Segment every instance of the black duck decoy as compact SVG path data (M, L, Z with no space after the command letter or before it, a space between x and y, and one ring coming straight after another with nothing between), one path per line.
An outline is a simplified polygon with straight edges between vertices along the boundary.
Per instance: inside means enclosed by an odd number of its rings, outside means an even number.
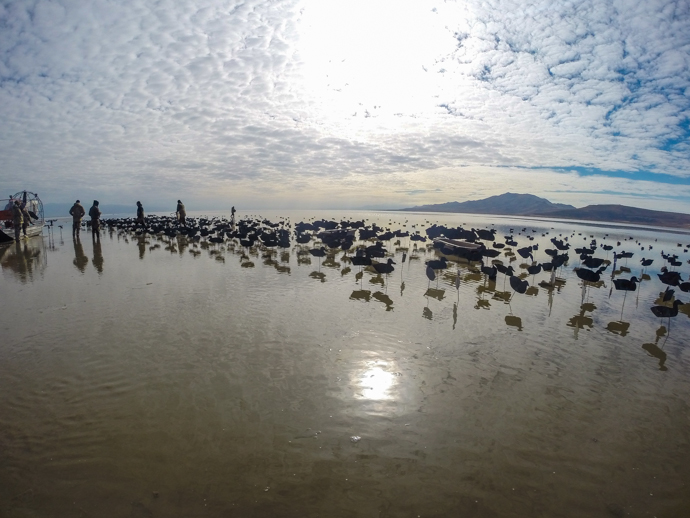
M388 274L393 272L394 270L393 264L397 264L390 257L386 263L378 263L372 264L373 268L380 274Z
M629 279L614 279L613 282L616 290L631 291L636 291L636 283L640 282L638 278L634 276Z
M672 308L665 306L652 306L651 310L654 315L660 318L669 318L677 316L678 312L678 307L685 304L679 300L675 300Z

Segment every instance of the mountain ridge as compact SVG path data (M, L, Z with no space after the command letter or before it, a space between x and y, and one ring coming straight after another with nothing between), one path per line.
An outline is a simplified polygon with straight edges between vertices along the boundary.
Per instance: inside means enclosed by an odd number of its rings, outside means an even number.
M589 221L604 221L608 222L690 229L690 214L643 209L629 206L612 204L590 205L580 208L564 204L555 204L544 198L529 194L503 193L505 194L490 197L480 200L474 200L463 202L450 202L439 204L422 205L398 210L412 212L442 212L488 214L516 216L546 217L561 219L575 219Z

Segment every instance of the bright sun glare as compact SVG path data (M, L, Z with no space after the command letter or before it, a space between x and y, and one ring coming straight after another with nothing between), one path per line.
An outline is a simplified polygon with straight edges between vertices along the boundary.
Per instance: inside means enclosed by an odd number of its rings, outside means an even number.
M367 399L374 400L379 400L392 399L391 391L396 381L396 376L392 373L384 369L388 365L384 362L375 362L377 363L367 365L366 370L362 371L357 380L358 384L358 390L361 396Z
M303 66L302 75L305 90L319 120L346 129L361 126L361 121L373 117L378 118L378 124L368 124L369 128L377 126L381 129L391 125L385 122L401 114L425 114L438 109L432 92L439 90L440 74L432 73L431 69L439 57L450 52L455 44L451 33L443 24L442 19L428 2L404 0L325 2L318 0L305 0L300 27L298 54Z

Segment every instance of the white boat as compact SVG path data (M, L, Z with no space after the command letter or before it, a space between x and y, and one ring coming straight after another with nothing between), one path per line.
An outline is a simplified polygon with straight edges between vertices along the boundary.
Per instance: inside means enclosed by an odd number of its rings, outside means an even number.
M43 204L37 194L29 191L22 191L13 196L11 201L18 200L26 208L31 217L31 222L26 231L27 238L41 235L45 221ZM11 207L10 199L0 199L0 219L0 243L8 243L14 241L15 232ZM24 233L20 231L22 237Z

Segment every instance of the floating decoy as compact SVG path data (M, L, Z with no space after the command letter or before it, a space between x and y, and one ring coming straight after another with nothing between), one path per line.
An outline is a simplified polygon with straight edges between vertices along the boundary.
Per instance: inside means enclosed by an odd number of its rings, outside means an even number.
M664 272L658 275L658 276L662 283L672 286L676 286L683 282L679 272L673 271L664 271Z
M669 285L667 287L663 294L662 299L663 302L667 302L671 300L672 299L675 292L675 290L671 289Z
M393 264L397 264L390 257L386 263L376 263L371 266L380 274L386 274L391 273L394 269Z
M439 260L430 260L426 262L427 266L432 268L434 270L440 270L445 269L448 267L447 263L447 258L443 257Z
M653 263L653 259L648 259L642 258L641 262L640 260L642 266L645 267L650 265Z
M480 268L481 272L485 274L491 280L495 280L496 278L497 272L497 268L494 266L491 267L482 265Z
M636 291L636 283L640 282L638 278L634 276L629 279L614 279L613 282L616 290L631 291Z
M538 263L528 266L527 270L529 274L534 275L540 273L542 269L542 265Z
M529 284L526 280L522 280L515 276L511 276L509 281L511 286L513 290L521 294L524 294L529 286Z
M584 264L589 268L598 268L604 263L605 259L601 258L596 258L589 256L588 256L583 260L583 264Z
M517 250L518 254L525 259L532 256L532 247L524 247Z
M660 318L669 318L677 316L678 312L678 307L685 304L679 300L675 300L672 308L665 306L652 306L651 310L654 315Z
M585 281L592 282L598 282L600 279L600 275L605 269L605 267L601 267L595 272L591 270L585 268L581 268L576 271L576 275L581 279Z
M353 256L349 258L351 259L352 264L360 266L367 266L372 264L372 259L366 256Z
M501 264L496 263L495 266L498 272L502 273L502 274L511 276L514 274L514 270L512 266L507 266L507 267L502 264Z

